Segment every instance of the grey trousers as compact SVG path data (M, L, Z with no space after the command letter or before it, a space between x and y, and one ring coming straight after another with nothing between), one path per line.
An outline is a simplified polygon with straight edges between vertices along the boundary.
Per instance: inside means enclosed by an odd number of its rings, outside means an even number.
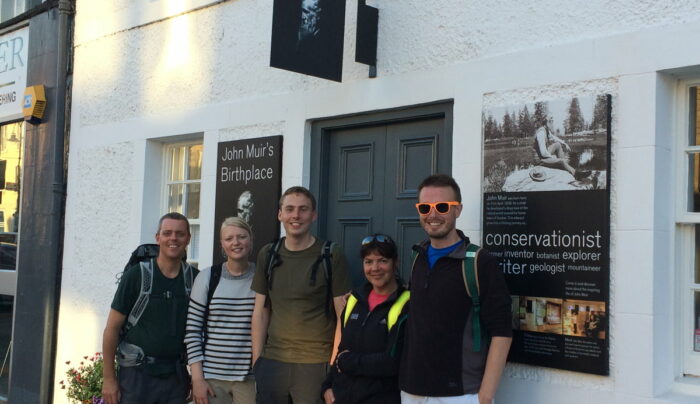
M188 374L185 365L180 365L177 372L163 377L150 375L145 370L143 366L129 367L120 367L118 373L118 377L121 396L120 404L185 404L190 387Z
M286 363L260 357L253 368L257 385L257 404L323 404L321 385L325 379L329 369L329 363L308 364Z

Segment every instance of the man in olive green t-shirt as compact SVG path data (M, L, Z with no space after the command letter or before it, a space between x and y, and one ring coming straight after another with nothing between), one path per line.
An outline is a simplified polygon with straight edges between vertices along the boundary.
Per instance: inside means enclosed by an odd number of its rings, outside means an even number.
M285 191L280 201L278 217L286 232L286 237L280 242L278 264L273 270L269 284L267 276L268 251L274 246L270 243L259 251L257 264L261 269L255 273L252 288L256 293L255 305L252 322L253 359L257 388L257 404L287 404L291 398L293 404L311 404L322 403L321 384L325 378L334 349L337 345L338 322L344 303L343 295L350 290L344 253L337 245L331 249L332 259L331 291L333 308L328 308L327 295L327 285L322 262L317 269L317 275L312 282L313 267L321 255L323 242L312 235L310 229L317 216L315 199L308 189L301 187L293 187Z

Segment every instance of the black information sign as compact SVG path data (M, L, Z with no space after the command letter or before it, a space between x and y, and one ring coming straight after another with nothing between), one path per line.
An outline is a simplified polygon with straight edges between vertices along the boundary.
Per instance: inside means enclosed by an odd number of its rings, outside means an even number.
M255 261L260 248L279 236L279 223L277 219L278 201L281 195L282 136L267 137L224 142L218 143L217 162L215 228L213 256L213 263L221 263L226 259L222 254L220 243L220 225L226 217L235 216L241 217L251 225L254 233L254 242L250 260Z
M512 297L514 338L509 361L603 375L609 375L609 360L608 353L610 204L609 200L610 146L610 95L599 95L546 102L489 108L484 111L484 147L483 246L498 258L499 266L505 275Z

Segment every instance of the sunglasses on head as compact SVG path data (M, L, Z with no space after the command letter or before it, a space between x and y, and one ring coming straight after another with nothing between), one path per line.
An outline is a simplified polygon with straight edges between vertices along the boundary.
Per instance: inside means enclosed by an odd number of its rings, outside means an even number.
M449 202L423 203L418 203L415 205L420 215L428 215L432 209L435 209L437 213L442 214L447 214L450 210L450 206L459 206L461 203L454 201L447 201Z
M362 245L366 245L375 241L381 243L390 243L390 240L387 236L379 234L378 235L374 235L368 236L362 239L361 244Z

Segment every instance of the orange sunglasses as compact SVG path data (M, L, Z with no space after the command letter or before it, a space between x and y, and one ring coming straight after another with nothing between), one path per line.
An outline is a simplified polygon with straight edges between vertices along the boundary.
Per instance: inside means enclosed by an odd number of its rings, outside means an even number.
M448 201L450 202L422 203L418 203L415 205L420 215L428 215L433 208L440 214L444 215L448 213L450 209L450 206L459 206L461 203L454 201Z

